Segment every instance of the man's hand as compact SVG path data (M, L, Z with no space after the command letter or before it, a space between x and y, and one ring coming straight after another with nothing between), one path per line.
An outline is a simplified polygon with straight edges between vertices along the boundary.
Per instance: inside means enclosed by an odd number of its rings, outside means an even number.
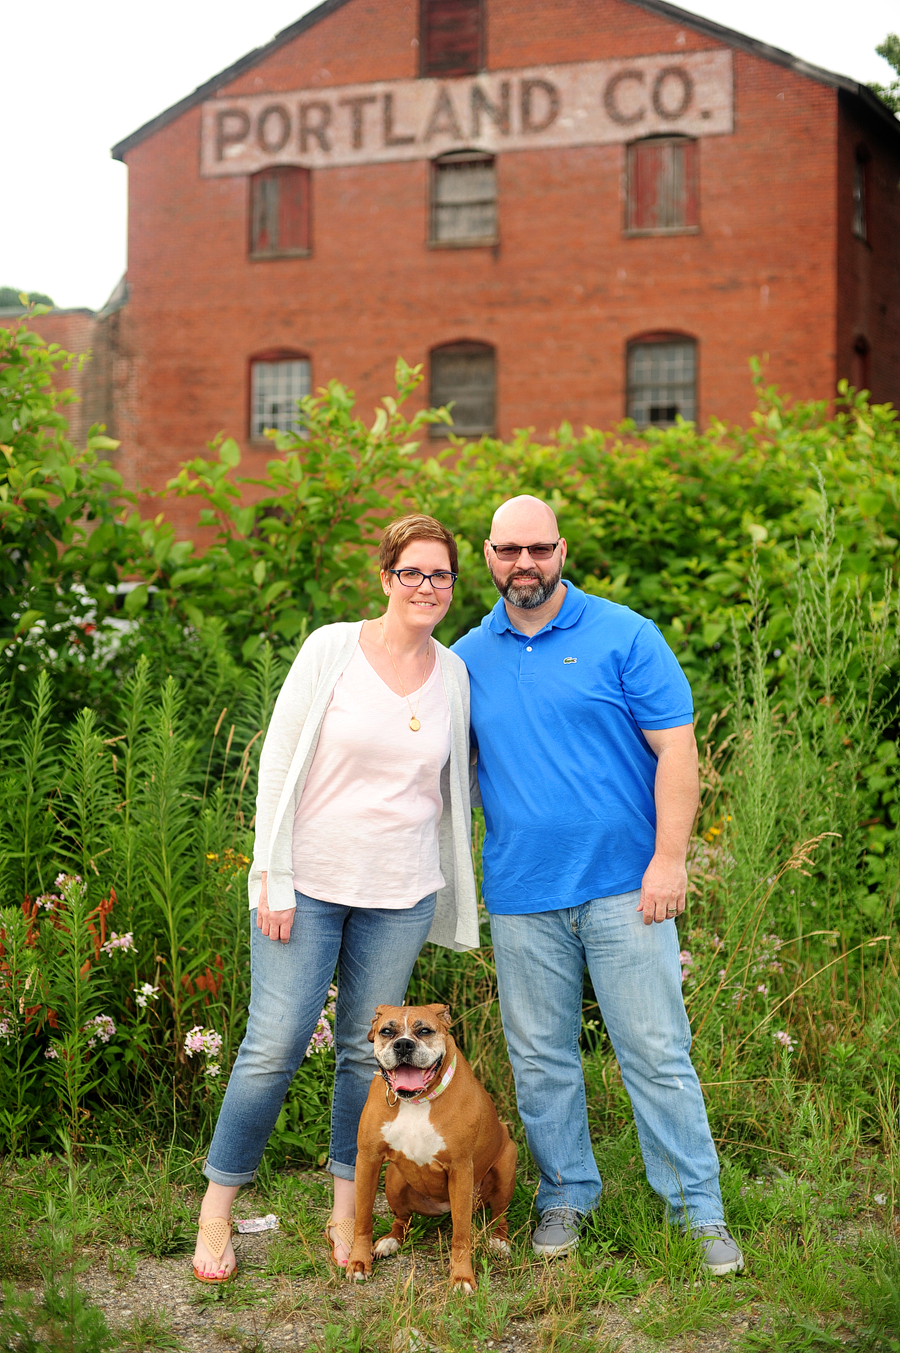
M683 860L668 860L654 854L643 877L641 887L641 898L637 910L643 913L643 921L645 925L674 919L684 911L686 903L687 873Z
M699 800L698 756L693 726L688 724L664 730L642 730L645 739L658 759L654 793L657 817L656 850L642 879L640 903L637 910L642 912L644 925L673 919L685 910L687 879L685 860Z
M292 925L295 913L294 909L275 911L269 910L267 895L267 873L263 872L262 877L261 891L257 909L256 926L270 939L286 944L289 942Z

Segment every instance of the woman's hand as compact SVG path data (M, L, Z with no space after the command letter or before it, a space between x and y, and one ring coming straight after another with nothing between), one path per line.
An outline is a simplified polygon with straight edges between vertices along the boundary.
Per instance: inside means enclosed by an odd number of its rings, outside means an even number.
M263 934L271 939L285 944L289 942L291 929L295 913L294 909L275 911L269 910L267 894L267 873L263 872L260 895L257 907L257 913L256 924Z

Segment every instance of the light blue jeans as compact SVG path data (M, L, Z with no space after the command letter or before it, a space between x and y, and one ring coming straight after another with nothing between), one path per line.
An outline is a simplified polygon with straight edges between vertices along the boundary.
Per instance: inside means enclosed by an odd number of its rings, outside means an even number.
M539 1212L562 1205L587 1214L600 1200L601 1182L591 1146L579 1045L584 970L587 966L632 1105L649 1185L666 1201L669 1220L693 1225L723 1222L718 1163L699 1082L690 1059L691 1033L682 998L678 934L673 920L645 926L636 908L641 895L634 891L555 911L490 917L503 1026L514 1074L519 1112L541 1177L535 1204Z
M251 995L247 1030L234 1063L203 1173L213 1182L231 1187L252 1181L293 1076L303 1058L337 968L338 992L335 1023L336 1065L328 1171L348 1181L354 1178L358 1124L376 1066L367 1037L377 1004L401 1004L415 961L430 929L435 907L435 894L428 895L411 908L400 910L340 906L295 893L296 912L288 944L271 940L256 928L256 909L251 911Z

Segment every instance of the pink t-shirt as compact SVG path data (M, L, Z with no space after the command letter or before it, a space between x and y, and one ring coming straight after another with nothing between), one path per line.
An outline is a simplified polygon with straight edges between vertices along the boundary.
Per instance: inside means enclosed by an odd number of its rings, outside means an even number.
M370 665L359 646L335 685L294 821L292 852L294 888L310 897L343 905L397 909L410 908L422 898L445 885L439 862L438 829L443 807L439 776L450 755L450 714L438 660L420 693L410 692L410 700L422 727L415 733L409 728L410 708L404 696L395 694Z

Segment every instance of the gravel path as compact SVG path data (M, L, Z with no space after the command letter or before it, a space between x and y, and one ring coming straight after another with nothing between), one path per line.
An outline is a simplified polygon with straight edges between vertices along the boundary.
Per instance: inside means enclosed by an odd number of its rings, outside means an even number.
M448 1312L458 1299L446 1297L446 1268L439 1256L402 1256L379 1263L371 1282L354 1286L328 1271L324 1241L317 1275L298 1278L266 1274L266 1263L271 1234L240 1237L240 1278L226 1288L201 1287L192 1277L189 1256L158 1260L140 1257L132 1275L127 1254L104 1254L80 1277L80 1284L117 1329L144 1317L161 1319L181 1348L192 1353L274 1353L325 1349L327 1325L336 1353L357 1347L340 1339L338 1332L350 1334L357 1322L365 1326L374 1313L403 1309L390 1322L391 1334L384 1334L384 1353L429 1353L437 1346L414 1328L415 1315L407 1315L410 1287L433 1317L435 1307L446 1301ZM657 1353L732 1353L754 1320L750 1308L723 1318L719 1328L657 1343L631 1325L643 1310L641 1300L577 1311L578 1342L554 1345L561 1349L588 1348L587 1337L599 1353ZM436 1336L441 1349L490 1348L500 1353L534 1353L546 1345L546 1317L512 1318L496 1338L470 1336L468 1345L457 1336ZM492 1274L492 1297L502 1303L505 1288L501 1271Z

